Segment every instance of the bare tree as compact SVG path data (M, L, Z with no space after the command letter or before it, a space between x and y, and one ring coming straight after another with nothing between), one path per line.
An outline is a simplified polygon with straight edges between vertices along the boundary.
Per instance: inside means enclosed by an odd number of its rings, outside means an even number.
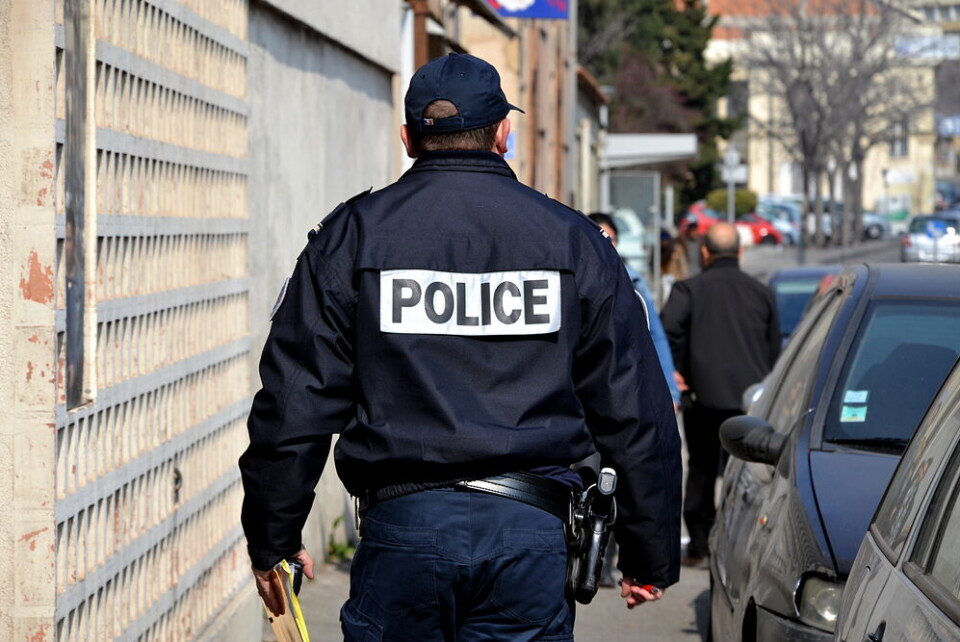
M745 31L744 50L737 58L750 70L751 91L771 95L780 106L765 119L753 119L753 125L780 143L802 167L804 191L804 221L807 217L811 192L813 197L814 242L824 243L823 212L823 185L826 177L830 201L836 203L834 187L842 175L846 202L842 221L836 216L832 227L835 238L848 243L861 238L863 164L869 150L889 138L892 126L925 106L926 102L911 73L904 73L905 61L897 56L894 40L916 21L896 0L771 0L764 2L744 0L743 13L747 16L731 21ZM806 242L806 226L802 226L802 243Z

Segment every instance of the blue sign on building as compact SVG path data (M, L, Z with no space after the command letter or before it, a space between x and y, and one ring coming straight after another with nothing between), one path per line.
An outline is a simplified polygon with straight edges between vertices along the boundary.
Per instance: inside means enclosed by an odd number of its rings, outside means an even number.
M489 5L500 15L504 17L519 18L568 19L569 0L488 0Z

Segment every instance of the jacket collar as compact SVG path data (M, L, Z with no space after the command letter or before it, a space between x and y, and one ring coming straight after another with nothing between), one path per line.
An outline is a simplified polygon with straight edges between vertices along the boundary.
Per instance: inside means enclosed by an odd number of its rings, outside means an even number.
M739 259L735 257L722 257L712 261L711 263L704 268L705 271L716 268L730 268L739 269Z
M417 173L431 171L461 171L497 174L517 180L516 175L503 158L496 153L484 151L442 151L425 153L416 159L413 165L401 178Z

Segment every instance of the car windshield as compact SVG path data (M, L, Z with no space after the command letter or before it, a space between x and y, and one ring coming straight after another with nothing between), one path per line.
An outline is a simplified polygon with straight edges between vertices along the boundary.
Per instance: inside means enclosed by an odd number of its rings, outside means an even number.
M917 216L911 222L909 228L909 233L914 234L928 234L931 230L935 228L940 230L942 234L958 234L958 219L948 217L926 216Z
M960 301L902 301L881 299L872 303L863 326L851 350L829 408L824 430L824 441L867 449L902 451L912 435L930 402L960 354Z
M816 276L785 280L774 280L771 285L775 295L780 319L781 336L789 336L797 326L805 309L806 304L817 289L822 277Z

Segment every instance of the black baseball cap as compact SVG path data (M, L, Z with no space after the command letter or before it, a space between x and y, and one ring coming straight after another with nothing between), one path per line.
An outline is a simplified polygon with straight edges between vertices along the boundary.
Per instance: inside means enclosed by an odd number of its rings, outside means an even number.
M468 54L451 53L424 64L412 77L405 97L405 113L407 126L413 131L425 133L440 133L471 130L491 125L503 119L512 110L524 112L507 101L500 85L500 77L496 69L484 60ZM428 105L437 100L446 100L456 105L459 115L440 119L423 118L423 112Z

